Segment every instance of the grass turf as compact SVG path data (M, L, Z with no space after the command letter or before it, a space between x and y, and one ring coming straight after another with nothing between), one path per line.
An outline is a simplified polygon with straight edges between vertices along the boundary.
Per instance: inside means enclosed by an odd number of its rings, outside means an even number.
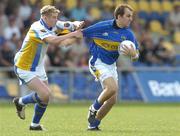
M117 104L103 121L100 127L103 130L99 132L93 132L87 131L87 122L86 117L89 104L55 104L57 105L50 104L41 122L48 131L40 132L33 132L29 131L29 125L31 121L33 113L33 106L26 106L26 120L21 120L16 116L14 104L10 103L0 104L0 135L3 136L175 136L180 135L180 104L153 104L131 103Z

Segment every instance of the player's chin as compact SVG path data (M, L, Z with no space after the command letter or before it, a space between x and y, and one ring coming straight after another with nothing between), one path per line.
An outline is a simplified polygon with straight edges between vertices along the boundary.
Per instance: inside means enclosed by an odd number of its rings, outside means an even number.
M130 24L128 24L123 27L128 28Z
M56 23L54 23L52 27L56 26Z
M132 23L130 22L128 22L126 27L130 27L128 26Z
M51 27L52 27L56 26L56 22L53 22Z

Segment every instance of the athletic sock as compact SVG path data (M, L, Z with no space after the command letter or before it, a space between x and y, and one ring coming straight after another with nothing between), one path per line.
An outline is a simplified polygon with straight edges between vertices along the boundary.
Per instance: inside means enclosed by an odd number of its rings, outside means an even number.
M24 105L31 103L37 103L37 93L33 92L33 93L27 95L20 98L19 100L19 104Z
M99 103L97 99L96 99L93 104L92 106L93 110L97 110L95 111L99 110L102 105L102 104Z
M36 103L35 106L34 110L35 108L35 110L32 123L39 124L40 121L47 107L47 105L46 104L42 104Z

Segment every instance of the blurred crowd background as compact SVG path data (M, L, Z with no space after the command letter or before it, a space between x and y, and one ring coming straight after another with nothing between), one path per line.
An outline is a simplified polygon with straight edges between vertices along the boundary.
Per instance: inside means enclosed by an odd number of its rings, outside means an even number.
M49 4L56 6L61 12L59 19L64 21L68 21L83 20L86 22L86 27L100 21L104 20L113 19L113 12L117 4L124 3L128 3L135 9L134 20L131 25L131 26L139 42L140 48L140 57L139 61L133 64L133 66L180 66L180 1L176 0L1 0L0 5L0 67L6 67L13 66L13 58L15 54L20 48L25 35L29 28L32 23L40 18L40 14L39 12L42 6ZM85 40L78 40L71 47L67 48L61 48L57 46L49 46L46 58L46 66L71 67L87 67L89 55L88 50L88 43L91 41ZM122 67L126 63L119 62L118 66ZM129 62L130 66L133 63Z

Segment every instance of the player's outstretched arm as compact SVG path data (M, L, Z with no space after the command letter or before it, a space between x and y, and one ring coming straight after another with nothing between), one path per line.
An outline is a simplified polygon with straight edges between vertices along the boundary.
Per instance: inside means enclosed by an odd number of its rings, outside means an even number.
M70 38L63 40L60 44L59 46L66 46L73 45L73 43L75 43L77 39L78 38Z
M66 40L61 41L60 46L65 46L72 45L75 41L76 43L77 38L83 38L83 34L82 34L81 30L77 30L76 33L76 37L72 38L64 39Z
M55 36L50 36L43 39L43 41L44 41L50 44L56 45L60 45L62 41L67 39L70 38L76 38L74 37L80 38L80 33L82 32L79 32L80 30L76 31L75 31L65 35L59 36L57 36L53 35Z

